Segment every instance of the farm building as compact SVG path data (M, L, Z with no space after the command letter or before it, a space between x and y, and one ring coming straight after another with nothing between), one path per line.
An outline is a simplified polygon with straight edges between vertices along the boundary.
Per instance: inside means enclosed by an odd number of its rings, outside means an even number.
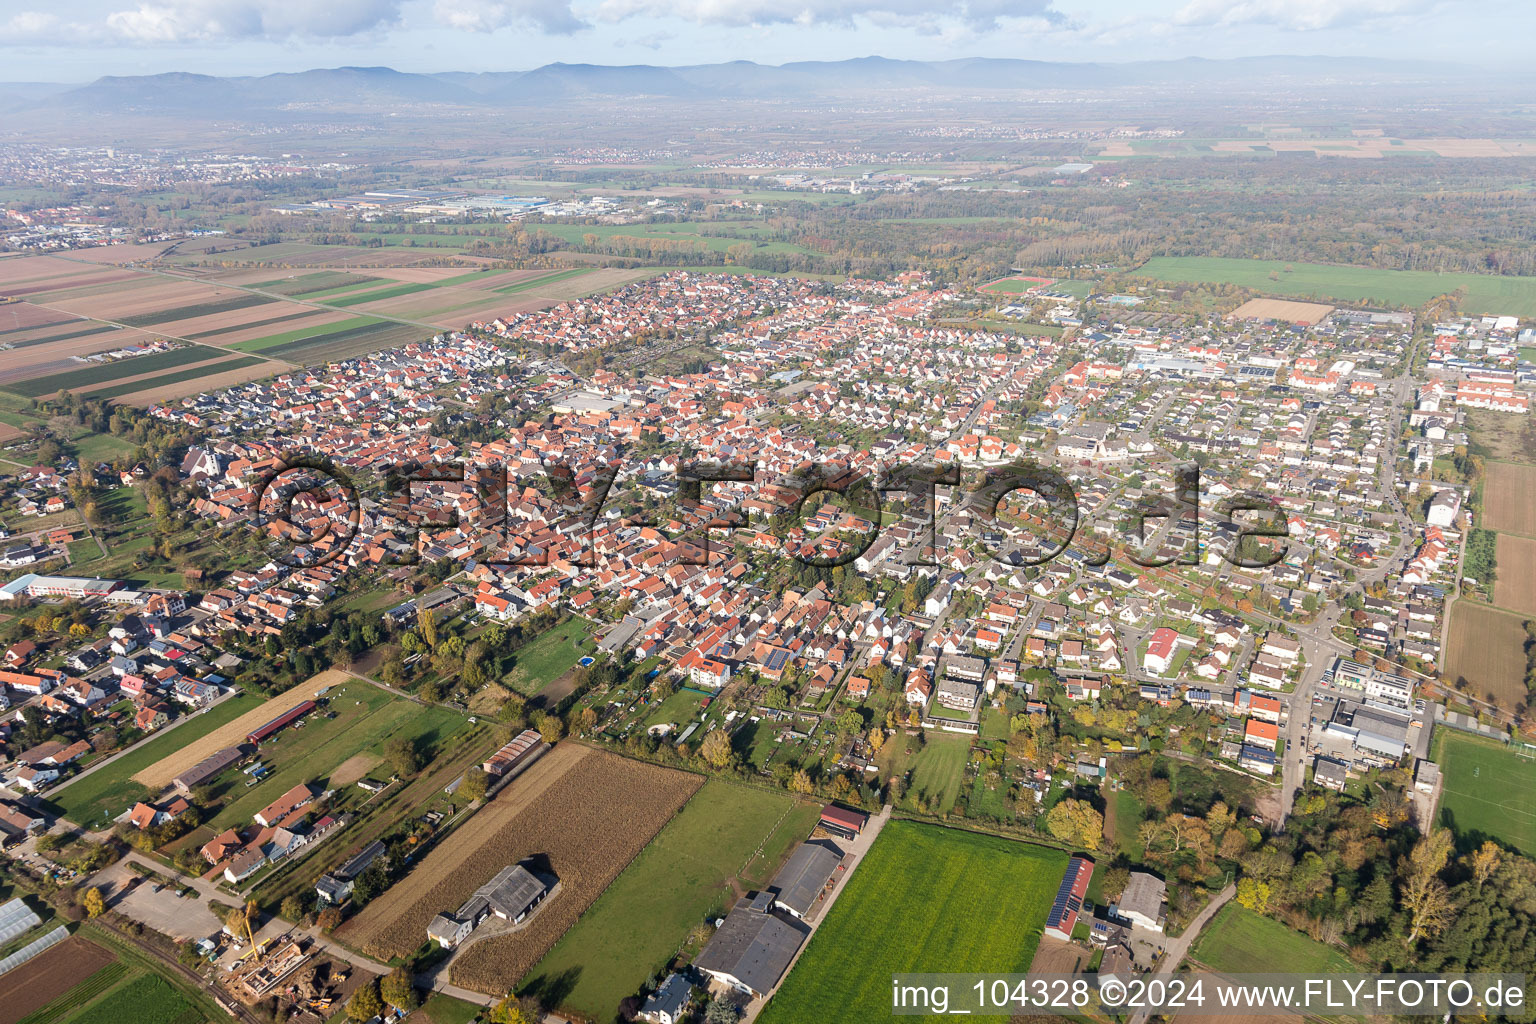
M1069 941L1083 907L1084 901L1095 867L1093 862L1083 857L1074 856L1069 863L1055 898L1044 929L1046 935L1065 941Z
M173 780L174 787L184 795L190 796L193 789L211 779L230 766L236 763L245 755L241 747L236 746L222 749L199 762Z
M337 904L344 902L350 895L356 879L380 856L386 852L382 841L374 840L333 872L322 876L316 883L316 893L323 902Z
M868 816L864 813L835 806L830 804L824 808L819 823L822 828L833 834L849 840L855 838L865 825Z
M809 932L809 927L795 920L772 914L772 895L762 891L753 897L740 899L715 934L696 958L693 966L701 972L742 992L760 997L771 991L784 974Z
M483 771L489 776L495 777L503 775L515 768L537 758L545 750L540 733L530 729L522 732L496 751L482 765Z
M427 937L448 949L456 948L490 915L520 923L540 904L550 890L546 882L519 864L504 868L491 880L477 889L454 914L439 913L427 927Z
M803 843L780 870L769 885L769 889L775 893L774 907L788 912L798 918L804 918L814 906L829 882L835 875L843 859L843 852L827 839Z
M311 700L302 703L266 723L250 733L246 737L246 742L251 744L256 745L316 709L317 705Z
M1132 872L1118 903L1112 910L1114 916L1131 924L1162 932L1165 914L1166 900L1166 883L1148 872Z

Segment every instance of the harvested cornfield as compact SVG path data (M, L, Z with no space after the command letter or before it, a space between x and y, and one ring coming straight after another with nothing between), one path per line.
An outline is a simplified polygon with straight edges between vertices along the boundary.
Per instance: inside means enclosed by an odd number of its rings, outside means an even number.
M265 723L310 699L322 688L346 682L353 678L338 670L332 669L320 673L197 739L132 776L133 780L155 791L164 788L177 776L219 750L242 743L246 735Z
M536 857L560 878L560 892L543 906L527 926L513 933L485 938L466 946L450 965L452 983L493 995L507 991L539 960L701 785L700 777L627 759L565 742L532 767L446 841L431 852L413 872L344 926L339 937L381 960L406 955L421 947L430 919L442 910L452 911L502 867Z

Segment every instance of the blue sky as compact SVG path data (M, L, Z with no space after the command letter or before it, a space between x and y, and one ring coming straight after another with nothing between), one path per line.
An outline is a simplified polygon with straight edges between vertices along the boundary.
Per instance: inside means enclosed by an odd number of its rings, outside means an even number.
M765 63L878 55L916 59L992 56L1050 60L1113 61L1190 56L1221 57L1285 53L1402 57L1494 67L1516 64L1536 34L1536 5L1526 0L643 0L67 0L0 0L0 79L15 81L86 81L103 74L141 74L175 70L220 74L255 74L342 65L387 65L405 71L520 70L556 61L610 64L684 64L743 59Z

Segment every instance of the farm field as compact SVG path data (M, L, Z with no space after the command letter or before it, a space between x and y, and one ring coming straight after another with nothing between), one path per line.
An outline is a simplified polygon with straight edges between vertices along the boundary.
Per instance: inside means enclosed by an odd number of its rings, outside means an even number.
M412 872L338 929L338 938L382 959L410 955L424 944L426 926L439 911L456 909L471 892L505 866L534 856L560 879L561 891L546 901L525 928L511 934L489 937L461 948L449 966L451 982L491 994L507 991L540 959L703 783L698 777L629 760L566 741L547 754L454 832L453 841L437 845Z
M1357 969L1341 951L1319 942L1278 922L1240 906L1234 902L1222 907L1200 935L1191 953L1194 959L1219 971L1231 973L1260 973L1277 970L1309 974L1347 973Z
M543 1001L606 1020L624 997L637 992L648 976L660 972L694 926L727 909L734 898L751 888L739 875L758 848L784 831L787 838L798 842L810 834L803 814L789 821L797 800L791 796L711 780L705 784L520 984L520 991L540 993ZM793 845L776 844L775 872ZM803 805L819 814L816 804Z
M162 762L178 757L183 749L202 749L209 736L226 728L229 722L262 705L258 697L243 692L225 700L209 710L180 720L143 745L120 757L111 765L50 793L47 800L70 820L83 825L98 824L103 815L115 815L143 797L156 795L184 768L195 764L199 756L161 777L155 769ZM225 743L207 748L207 754L230 744ZM238 734L241 739L250 728L244 728Z
M1256 298L1245 302L1229 315L1234 319L1259 320L1272 320L1304 324L1317 324L1323 322L1332 312L1334 307L1326 304L1269 298Z
M890 977L906 972L979 972L1024 973L1032 961L1051 904L1068 859L1064 852L993 837L894 819L887 824L773 998L757 1018L763 1024L820 1024L824 1021L874 1021L890 1014Z
M641 239L694 243L700 251L724 252L734 245L744 244L756 251L770 253L803 253L811 251L797 244L758 238L772 230L758 221L714 221L698 222L681 222L621 225L544 224L538 228L571 243L580 243L587 234L596 235L600 241L607 241L616 236Z
M13 1024L25 1020L30 1024L54 1024L95 994L104 991L122 977L125 971L109 951L78 936L73 936L0 977L0 1024Z
M1536 816L1529 795L1536 787L1536 760L1520 757L1496 741L1449 729L1436 730L1434 759L1441 767L1444 788L1440 806L1441 821L1462 837L1492 838L1506 842L1528 855L1536 855Z
M109 399L119 403L140 405L169 400L221 388L271 375L286 368L257 356L246 356L203 364L199 366L155 376L144 377L82 392L88 397Z
M239 717L226 719L216 728L205 733L195 743L187 744L184 739L167 747L156 760L148 762L132 775L132 780L155 791L169 785L176 776L218 750L243 742L245 736L260 726L305 701L313 698L316 692L328 686L346 683L352 678L333 668L321 673L277 696L256 704L246 703ZM236 699L251 701L256 699L253 695L245 694Z
M1392 306L1418 306L1439 295L1466 288L1466 298L1462 304L1463 313L1490 313L1536 316L1536 278L1394 270L1307 263L1199 257L1155 257L1132 273L1170 283L1228 283L1271 294L1363 303L1369 300Z
M1497 535L1496 557L1498 570L1494 585L1494 602L1500 607L1536 616L1536 538L1502 533Z
M129 379L172 367L183 367L225 357L224 351L204 346L192 346L104 363L98 363L5 384L5 390L26 398L56 394L59 390L88 391L94 385Z
M412 741L420 749L432 749L468 725L466 717L442 708L425 708L359 680L349 679L332 687L326 697L329 716L313 712L300 726L285 729L260 744L260 759L271 768L271 774L249 789L242 777L224 778L214 786L223 805L207 824L216 831L243 825L272 800L296 785L307 784L337 791L336 802L344 806L350 797L363 795L362 791L331 779L340 768L354 780L362 774L346 764L357 755L381 756L386 742L397 737Z
M84 1011L72 1017L69 1024L118 1024L126 1019L139 1024L195 1024L202 1019L202 1013L179 992L158 975L145 973L113 988L107 994L88 1005Z
M1523 646L1526 638L1521 616L1469 601L1464 598L1452 605L1448 650L1445 665L1446 676L1452 680L1464 678L1472 684L1471 693L1512 707L1526 698L1524 679L1527 664Z
M1484 528L1497 531L1536 536L1536 465L1521 464L1506 462L1490 462L1485 464L1485 478L1483 490L1484 519L1478 524Z
M1024 293L1036 288L1040 288L1053 283L1055 279L1040 277L1014 276L993 281L981 286L980 290L984 292L1014 295Z
M259 352L296 343L300 345L316 341L341 332L354 330L358 328L387 325L387 321L371 317L356 316L293 328L256 338L230 342L228 347L245 352Z

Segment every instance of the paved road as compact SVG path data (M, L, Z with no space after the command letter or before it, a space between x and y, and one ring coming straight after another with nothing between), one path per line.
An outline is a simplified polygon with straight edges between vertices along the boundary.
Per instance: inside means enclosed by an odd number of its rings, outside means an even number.
M1174 973L1203 929L1220 909L1235 896L1235 885L1228 885L1214 897L1178 938L1172 940L1166 945L1164 957L1153 977L1169 977ZM1145 1024L1150 1011L1142 1008L1133 1014L1128 1024Z

